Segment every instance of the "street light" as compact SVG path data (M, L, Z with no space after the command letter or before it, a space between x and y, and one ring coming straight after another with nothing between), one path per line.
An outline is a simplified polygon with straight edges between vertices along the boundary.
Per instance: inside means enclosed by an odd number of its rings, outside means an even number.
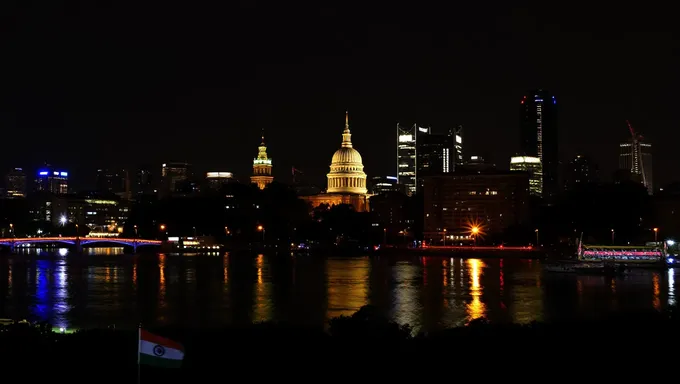
M134 226L135 237L138 237L138 227L139 226L135 225Z
M446 234L447 230L445 227L443 230L443 245L446 246Z
M656 226L655 228L653 228L654 234L654 238L655 244L658 240L658 229Z
M383 243L385 246L387 243L387 228L384 228L383 231L384 232Z
M10 229L10 233L12 237L16 237L14 235L14 228L12 223L9 224Z
M539 229L535 229L536 239L536 246L539 246Z
M262 240L264 243L265 239L265 229L262 225L258 225L257 230L262 232Z
M613 229L611 229L611 237L612 245L614 245L615 239L615 230Z
M477 236L480 231L479 227L478 226L474 226L471 228L471 232L473 236L474 241L474 245L476 246Z
M163 231L167 230L166 229L166 225L165 224L161 224L160 226L160 230Z

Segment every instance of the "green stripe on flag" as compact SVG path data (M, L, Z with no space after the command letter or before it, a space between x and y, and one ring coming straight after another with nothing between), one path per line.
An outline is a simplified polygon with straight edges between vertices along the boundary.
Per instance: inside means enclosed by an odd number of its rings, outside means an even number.
M140 364L155 366L161 368L180 368L183 360L170 359L158 357L153 356L141 353L140 356Z

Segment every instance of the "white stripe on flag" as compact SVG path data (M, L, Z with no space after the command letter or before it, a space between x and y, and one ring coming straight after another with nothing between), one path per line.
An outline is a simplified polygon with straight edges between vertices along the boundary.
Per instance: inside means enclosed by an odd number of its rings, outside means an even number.
M167 347L144 340L141 340L140 347L140 353L158 358L176 360L183 360L184 354L182 351L172 348Z

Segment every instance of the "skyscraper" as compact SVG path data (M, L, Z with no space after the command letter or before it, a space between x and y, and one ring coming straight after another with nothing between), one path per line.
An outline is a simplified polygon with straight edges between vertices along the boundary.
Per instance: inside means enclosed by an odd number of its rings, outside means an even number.
M454 167L453 171L455 171L456 166L462 165L464 164L463 143L463 126L459 125L458 127L452 129L450 133L454 140Z
M643 136L637 134L629 123L629 128L631 136L629 140L620 144L619 169L625 171L630 171L631 180L642 183L647 189L650 195L653 193L653 176L651 144L644 142Z
M415 194L417 185L416 180L416 124L409 128L402 126L397 122L397 175L398 183L405 185L408 194L410 195Z
M463 164L463 145L462 126L452 129L446 134L432 133L431 127L421 127L415 124L409 129L397 124L397 173L398 183L406 186L407 193L411 195L417 192L423 185L422 178L426 176L433 176L451 173L455 171L457 165Z
M167 197L175 193L179 192L182 186L182 183L187 181L191 175L190 172L190 164L179 162L173 162L171 163L163 163L161 171L161 180L160 197Z
M598 181L598 167L588 156L582 155L578 155L573 158L565 168L565 190L572 190L576 189L580 186L590 184Z
M529 175L529 191L531 195L541 197L543 189L542 185L543 181L542 169L542 165L539 158L526 156L513 156L510 160L510 171L518 171L527 172Z
M57 170L46 164L44 168L40 169L35 180L35 189L38 191L43 191L55 194L66 194L69 192L68 187L68 172Z
M419 128L416 146L416 175L418 182L418 188L423 186L422 178L426 176L434 176L453 172L455 168L455 149L454 145L453 130L446 134L436 134L432 133L430 128Z
M521 101L520 134L521 155L539 158L541 162L543 175L543 186L542 197L552 199L559 191L559 165L558 142L557 111L556 99L546 91L540 89L531 92L523 97Z
M27 191L27 178L22 168L15 168L6 175L6 198L21 198L26 197Z

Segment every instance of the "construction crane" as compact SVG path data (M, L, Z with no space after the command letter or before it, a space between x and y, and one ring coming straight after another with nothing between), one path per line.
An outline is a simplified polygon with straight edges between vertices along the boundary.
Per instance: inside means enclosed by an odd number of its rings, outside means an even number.
M297 178L296 180L296 176L299 174L301 175L305 173L298 169L296 169L293 165L292 170L292 176L293 184L296 184Z
M631 171L633 171L637 162L642 179L642 183L646 188L648 185L645 170L640 142L644 138L640 135L636 134L632 126L628 120L626 120L632 139L631 156Z

